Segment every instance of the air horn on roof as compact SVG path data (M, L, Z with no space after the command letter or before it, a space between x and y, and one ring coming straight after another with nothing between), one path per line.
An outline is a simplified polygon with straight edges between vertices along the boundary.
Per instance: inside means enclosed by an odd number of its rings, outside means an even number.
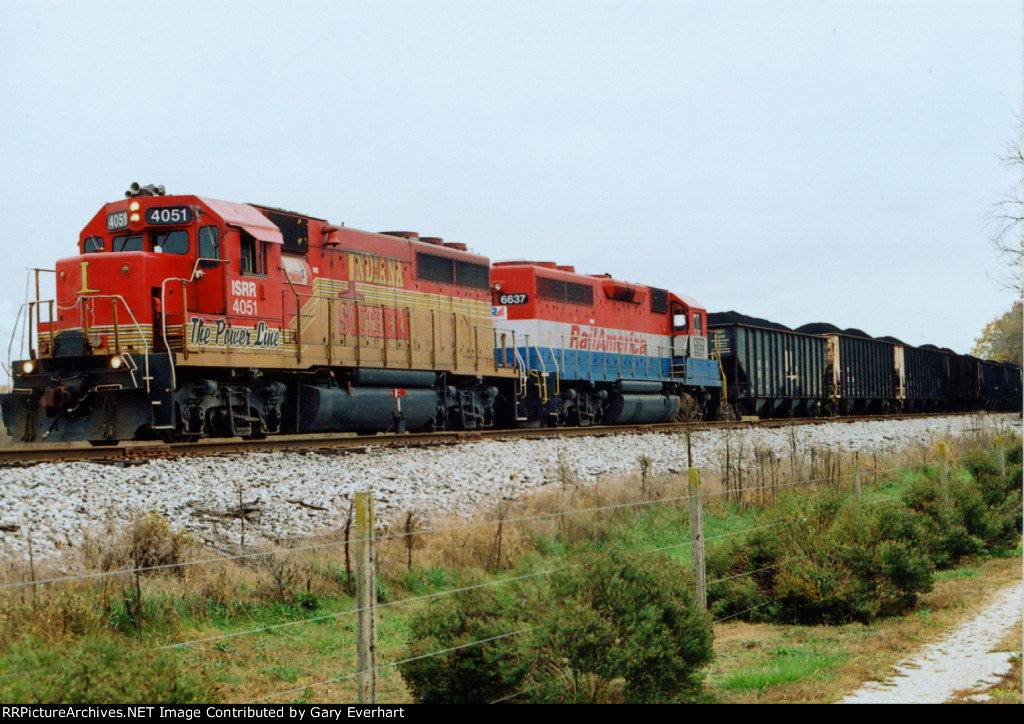
M152 185L140 186L138 182L133 182L129 188L125 193L125 198L131 198L139 196L163 196L166 194L164 185Z

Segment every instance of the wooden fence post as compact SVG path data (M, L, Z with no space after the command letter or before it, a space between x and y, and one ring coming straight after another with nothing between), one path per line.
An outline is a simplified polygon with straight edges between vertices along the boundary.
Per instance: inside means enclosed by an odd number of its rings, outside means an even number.
M376 622L376 572L374 542L374 521L373 498L370 492L357 492L355 497L356 519L356 573L358 620L358 703L363 704L376 704L376 651L377 645Z
M1006 477L1006 461L1005 450L1002 436L997 436L996 440L998 459L999 472L1001 481L1005 481Z
M692 564L699 604L703 609L707 609L707 590L704 551L704 539L702 502L699 495L699 471L695 468L690 468L688 472L689 480L688 484L689 494L689 520Z
M854 451L853 456L853 481L854 491L857 501L860 502L862 497L862 492L860 474L859 451Z
M940 459L940 484L942 501L944 505L949 505L949 500L948 478L947 449L945 443L940 442L938 448Z

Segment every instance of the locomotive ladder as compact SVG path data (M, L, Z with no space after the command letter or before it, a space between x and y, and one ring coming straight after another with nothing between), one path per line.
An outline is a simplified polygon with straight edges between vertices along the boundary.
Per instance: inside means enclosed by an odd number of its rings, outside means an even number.
M724 406L728 404L728 382L723 361L725 355L730 351L728 341L724 333L720 330L711 330L712 334L712 348L710 358L718 362L719 370L722 383L721 394L721 405Z
M675 378L686 379L687 375L687 362L688 356L691 352L691 347L688 335L676 334L671 337L669 354L671 359L670 372L670 377Z

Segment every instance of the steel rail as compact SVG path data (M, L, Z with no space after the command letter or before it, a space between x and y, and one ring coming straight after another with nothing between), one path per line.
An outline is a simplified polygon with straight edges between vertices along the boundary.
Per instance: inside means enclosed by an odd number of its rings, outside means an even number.
M985 414L974 412L909 414L884 416L856 416L825 418L790 418L757 420L680 422L659 424L571 427L544 427L473 431L361 435L350 433L328 433L275 435L262 440L208 439L190 443L167 443L156 441L127 441L108 446L96 446L86 443L32 443L0 448L0 467L21 467L44 463L89 461L125 465L142 463L148 459L239 454L274 451L313 452L327 453L376 447L412 447L456 444L469 441L617 435L650 433L673 434L706 430L786 427L792 425L816 425L873 421L919 419Z

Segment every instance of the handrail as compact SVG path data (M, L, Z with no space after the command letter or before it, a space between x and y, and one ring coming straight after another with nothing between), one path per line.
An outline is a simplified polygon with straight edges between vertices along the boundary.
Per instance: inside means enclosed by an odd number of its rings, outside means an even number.
M7 361L6 365L10 374L13 376L13 370L11 366L12 358L12 351L14 342L17 337L17 333L26 307L35 303L31 302L25 302L20 306L14 323L9 341L7 353Z
M528 384L528 371L526 361L520 353L516 341L516 330L494 328L493 332L496 337L500 336L501 344L501 355L499 367L504 369L511 368L517 373L519 388L518 394L524 398L527 393L526 388ZM512 359L511 363L507 360L511 350ZM511 346L508 346L508 338L511 334ZM499 346L496 338L495 349Z
M526 387L528 383L527 369L525 360L519 352L518 347L513 347L514 356L519 373L520 382L523 396L525 397L526 393Z
M193 269L193 273L190 279L172 277L166 278L161 282L161 298L160 302L161 330L164 345L169 361L171 373L171 389L176 391L176 372L173 355L167 335L166 283L170 281L180 281L182 285L182 323L183 341L187 337L186 320L188 313L186 299L186 290L185 285L195 280L198 267L198 259ZM148 375L148 364L147 366L147 377Z
M296 290L292 281L285 268L279 265L278 269L283 275L285 280L296 299L296 314L295 318L296 324L296 363L301 365L302 357L301 330L302 326L302 305L300 302L300 294ZM284 307L282 303L282 314Z
M111 309L115 309L118 301L123 304L131 319L131 323L134 327L143 346L146 390L149 391L150 383L149 364L150 346L140 324L131 308L122 295L81 295L71 305L64 307L56 305L57 310L67 310L81 309L83 314L85 310L85 300L111 300L114 305ZM119 335L115 332L115 344L119 345ZM82 320L83 328L87 329L87 322ZM53 300L44 300L49 304L54 304ZM45 303L41 301L33 304L40 304ZM51 323L51 338L52 336L52 320ZM95 307L90 307L91 312ZM120 354L120 350L115 352Z
M553 336L557 336L552 333L548 338L548 348L552 355L553 364L555 368L555 393L556 397L560 397L560 369L557 357L551 344L551 340ZM563 344L561 348L563 355L563 360L562 368L564 368L564 352L565 348ZM556 335L559 337L564 338L564 335Z
M532 347L536 355L540 365L540 370L530 370L530 372L538 377L538 387L541 394L541 401L546 404L550 398L548 394L548 385L547 387L548 374L547 367L540 350L536 343L533 339L531 334L527 333L526 338L527 344Z
M21 327L22 335L22 347L26 342L24 338L27 332L28 338L27 342L28 347L27 354L32 358L37 357L39 338L38 325L42 323L41 312L37 311L33 316L33 309L41 309L42 305L47 305L49 313L48 318L48 335L51 348L54 340L53 318L54 300L38 300L36 301L27 301L20 305L12 329L7 351L7 368L10 369L10 365L14 343L18 336L18 331ZM33 345L33 335L36 341ZM23 318L27 316L27 321Z

